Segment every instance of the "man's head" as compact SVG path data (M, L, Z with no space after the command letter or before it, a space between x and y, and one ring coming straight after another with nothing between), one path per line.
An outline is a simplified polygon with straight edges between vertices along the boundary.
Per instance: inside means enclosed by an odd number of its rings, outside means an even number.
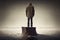
M33 5L31 4L33 3L29 3L29 6Z

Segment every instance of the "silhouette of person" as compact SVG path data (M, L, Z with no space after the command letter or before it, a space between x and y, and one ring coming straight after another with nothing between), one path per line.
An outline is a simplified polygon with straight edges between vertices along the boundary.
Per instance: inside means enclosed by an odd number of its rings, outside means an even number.
M26 9L26 15L28 18L28 27L31 26L32 28L33 24L33 20L32 22L33 19L34 13L34 5L33 7L31 2Z

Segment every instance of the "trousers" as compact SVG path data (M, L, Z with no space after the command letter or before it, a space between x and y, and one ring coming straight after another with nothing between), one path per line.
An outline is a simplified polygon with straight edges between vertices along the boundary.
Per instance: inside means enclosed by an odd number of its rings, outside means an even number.
M33 24L33 18L28 18L28 27L30 27L31 26L32 28Z

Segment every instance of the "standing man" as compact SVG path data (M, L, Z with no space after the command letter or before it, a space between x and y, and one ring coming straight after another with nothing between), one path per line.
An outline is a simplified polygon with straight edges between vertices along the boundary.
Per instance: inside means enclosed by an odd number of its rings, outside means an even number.
M31 2L26 9L26 15L28 19L28 27L31 26L32 28L33 24L33 20L32 22L35 11L34 10L34 5L33 7Z

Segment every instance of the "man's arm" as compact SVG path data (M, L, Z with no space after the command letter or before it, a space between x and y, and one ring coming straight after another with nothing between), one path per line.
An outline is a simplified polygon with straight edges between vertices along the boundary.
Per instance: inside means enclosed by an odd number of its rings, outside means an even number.
M35 14L35 10L33 6L33 17Z
M27 7L26 9L26 17L27 15Z

